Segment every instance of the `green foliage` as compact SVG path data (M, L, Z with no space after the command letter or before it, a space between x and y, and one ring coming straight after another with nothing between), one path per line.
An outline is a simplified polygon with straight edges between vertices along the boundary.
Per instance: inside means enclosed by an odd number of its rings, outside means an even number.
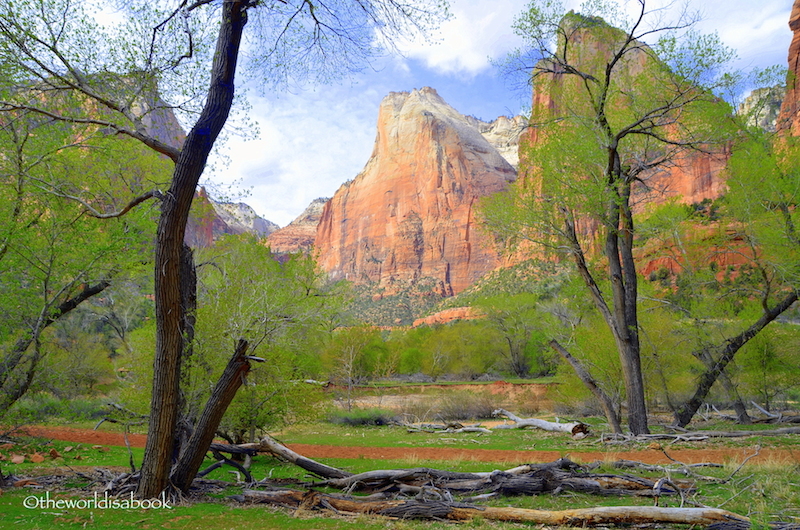
M119 211L135 196L164 180L166 165L161 158L130 141L113 141L94 127L67 123L56 128L33 113L19 111L3 113L4 126L0 131L0 150L8 155L0 157L0 346L0 414L27 386L48 352L60 349L64 353L64 341L52 347L43 342L54 340L58 335L43 336L45 329L84 302L82 293L89 288L107 283L118 286L148 265L150 243L154 234L153 211L144 205L121 217L101 219L97 216ZM97 360L102 348L100 339L85 337L93 345L87 348ZM63 105L79 105L65 96L60 100ZM82 363L81 352L73 348L74 359Z
M393 414L389 411L378 409L365 409L355 408L347 411L343 410L336 410L328 415L328 421L333 424L355 426L379 426L388 425L391 421Z
M282 263L273 258L269 249L250 236L227 238L198 256L199 308L194 351L190 359L186 388L191 413L197 414L214 381L232 353L235 339L244 338L252 345L249 354L265 358L267 362L254 364L246 385L239 391L220 427L235 440L267 427L314 416L322 391L302 382L320 374L319 353L327 339L331 328L341 310L345 295L341 285L328 283L310 255L297 255Z
M544 317L540 307L544 297L528 294L520 294L515 296L499 295L481 300L476 306L485 311L488 323L500 336L504 346L499 353L505 360L503 369L517 377L525 378L531 375L539 377L553 374L557 363L553 353L546 345L548 337L543 321Z
M745 396L754 400L767 410L783 410L795 398L800 390L800 362L796 353L800 344L800 334L794 325L781 324L769 328L750 341L743 349L737 361L738 369L734 376L739 385L739 391Z
M11 424L40 424L50 421L65 422L97 420L109 414L109 410L106 399L98 397L93 398L57 397L47 392L31 392L15 403L3 420Z

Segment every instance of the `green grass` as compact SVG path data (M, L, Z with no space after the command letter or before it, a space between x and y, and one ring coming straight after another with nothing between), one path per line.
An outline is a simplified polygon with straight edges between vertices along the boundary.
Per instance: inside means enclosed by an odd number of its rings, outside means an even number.
M228 467L213 471L207 478L232 481L228 490L205 497L201 502L176 506L173 510L27 509L22 502L27 496L46 494L42 489L8 488L0 496L0 528L42 529L59 528L130 528L299 529L387 529L412 530L453 528L445 523L405 522L363 517L323 517L307 513L299 514L263 506L244 506L233 503L227 497L241 491ZM530 430L495 431L491 435L411 433L400 427L356 427L321 423L292 426L276 436L285 443L304 443L342 446L475 448L517 450L550 450L563 454L594 451L601 462L609 449L593 439L573 441L562 434ZM800 519L800 464L769 462L758 465L747 465L728 481L721 484L698 482L698 491L691 501L698 504L722 508L763 521ZM61 473L90 472L97 467L113 467L123 472L128 466L128 450L124 447L109 446L108 451L90 445L56 441L26 439L10 448L0 449L0 467L5 475L34 476L51 473L55 468ZM551 510L609 505L650 505L650 498L596 496L566 492L559 495L544 495L501 499L493 502L498 505ZM320 459L326 464L356 473L378 469L428 467L456 471L490 471L511 466L497 462L404 460L381 461L358 459ZM800 459L800 436L762 437L665 445L667 451L687 448L744 447L764 446L796 449ZM256 481L267 477L309 480L303 469L260 454L254 459L251 471ZM50 490L51 498L91 499L90 484L76 473L62 491ZM42 463L10 464L8 457L12 454L40 453L46 457ZM729 465L721 469L700 468L697 473L723 479L730 477L736 467ZM699 427L716 430L774 428L770 426L739 426L716 422ZM520 526L477 521L468 524L469 528L503 529ZM679 506L678 498L662 498L662 505ZM133 448L136 466L142 460L142 449ZM642 449L636 445L614 446L613 450ZM604 466L599 471L621 473ZM51 459L49 451L53 450L60 455Z
M23 504L24 499L31 494L39 496L42 492L12 491L0 495L0 527L30 530L71 529L95 528L104 530L131 529L143 530L156 529L205 530L209 529L220 530L292 530L296 529L343 530L374 530L392 528L399 530L412 527L402 522L391 522L384 519L363 517L325 517L312 513L293 514L289 511L262 506L245 506L224 501L195 503L177 506L171 509L143 510L26 509ZM431 529L452 528L448 525L434 523L423 527ZM59 500L69 498L68 494L58 496ZM85 498L78 495L76 499Z

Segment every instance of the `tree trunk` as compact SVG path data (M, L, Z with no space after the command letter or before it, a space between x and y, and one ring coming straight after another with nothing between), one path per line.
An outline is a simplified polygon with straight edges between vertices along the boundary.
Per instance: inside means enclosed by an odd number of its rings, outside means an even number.
M688 425L702 404L719 376L733 359L738 350L787 309L798 299L798 291L793 291L776 305L764 313L760 319L740 334L726 341L718 347L721 353L716 363L705 371L701 376L694 394L687 402L683 404L675 414L675 425L682 427ZM703 354L696 354L697 358Z
M621 182L619 175L616 180L617 195L610 208L612 224L608 228L605 252L608 259L614 310L613 315L614 323L611 327L616 342L625 383L629 427L632 433L636 435L649 433L646 407L644 382L641 368L638 317L638 281L633 254L633 239L634 227L632 213L630 209L630 183ZM618 167L618 158L615 150L614 159Z
M110 281L104 280L94 285L84 285L80 292L73 297L65 300L54 309L48 307L44 307L32 330L18 339L11 350L0 365L0 417L19 399L26 393L31 384L41 357L38 342L42 332L52 324L87 300L100 293L110 286ZM35 353L30 359L30 363L23 377L17 379L14 374L19 365L23 363L26 353L33 343L37 343Z
M662 523L698 525L737 522L749 525L749 518L725 510L710 508L670 508L651 506L615 506L552 511L504 507L475 506L441 501L409 500L376 500L330 495L311 491L285 490L266 491L246 490L240 498L244 502L265 503L295 508L327 510L336 513L349 513L374 514L403 519L442 519L462 521L476 519L539 524L554 526L595 526L655 524Z
M599 401L613 432L617 434L622 434L622 430L618 414L617 414L612 401L609 397L597 384L589 373L575 357L555 340L550 340L549 345L565 359L569 362L576 374L586 386Z
M245 376L251 367L246 355L249 345L247 341L240 339L233 355L217 383L189 440L182 449L178 462L170 478L173 485L184 492L188 491L203 461L224 414L243 382Z
M206 102L198 120L184 142L174 170L170 188L164 199L156 237L155 276L155 288L157 335L149 432L137 495L142 498L154 498L166 489L179 407L180 359L184 352L184 331L185 321L182 308L181 255L184 234L191 205L196 188L214 143L228 117L233 100L235 71L241 39L246 20L245 11L249 3L242 0L222 2L221 13L222 17L211 74L211 80Z

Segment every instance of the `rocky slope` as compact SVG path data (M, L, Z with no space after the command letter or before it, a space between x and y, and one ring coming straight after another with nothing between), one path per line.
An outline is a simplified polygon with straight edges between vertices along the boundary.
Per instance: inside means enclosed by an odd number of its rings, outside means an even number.
M185 232L185 241L192 247L199 248L211 246L215 240L224 235L236 235L246 233L251 233L260 238L266 237L279 227L276 224L259 217L251 207L243 203L237 203L217 202L210 199L206 190L201 187L196 194Z
M287 226L276 230L269 234L268 243L273 252L283 254L309 251L313 247L316 237L317 229L325 204L331 199L327 198L317 198L295 219Z
M280 228L278 225L257 215L255 211L248 205L244 203L235 203L211 201L212 206L216 214L225 224L227 228L224 233L233 234L251 233L259 237L267 237L273 232Z
M489 143L516 169L519 162L519 144L520 138L527 128L527 122L525 118L521 116L509 117L501 116L492 122L485 122L471 116L466 116L467 121L480 132Z
M498 255L489 247L489 238L476 227L475 208L480 197L499 191L515 178L515 170L466 118L452 108L430 87L410 92L391 93L381 102L374 150L362 173L341 187L325 206L316 236L316 247L320 256L320 266L335 279L347 279L362 283L373 283L391 290L427 277L435 280L435 290L445 297L461 291L499 263Z
M772 87L766 87L755 89L751 93L739 106L737 113L746 117L748 125L759 127L770 132L776 132L783 100L785 99L786 87L779 85Z

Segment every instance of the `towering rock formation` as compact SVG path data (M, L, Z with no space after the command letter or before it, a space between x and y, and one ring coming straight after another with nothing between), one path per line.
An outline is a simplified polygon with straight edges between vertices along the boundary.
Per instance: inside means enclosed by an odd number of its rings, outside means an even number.
M757 127L773 133L777 130L782 104L785 98L786 93L786 89L782 84L777 86L760 88L753 90L749 96L740 104L736 113L746 117L748 125Z
M524 117L520 116L511 117L501 116L492 122L485 122L479 119L467 115L466 120L477 129L492 146L496 148L501 155L515 168L519 165L519 142L521 136L527 128L527 123Z
M779 130L787 131L794 136L800 136L800 12L800 0L795 0L792 9L789 22L789 26L793 33L793 37L788 54L788 66L789 72L787 80L787 89L778 123Z
M279 227L276 224L259 217L249 205L241 203L216 202L209 197L205 188L201 187L196 194L184 236L188 245L197 248L211 246L215 240L224 235L236 235L250 232L260 238L266 237Z
M725 148L708 146L702 151L676 149L668 161L640 174L637 185L633 187L631 205L635 213L675 198L686 204L700 203L705 200L718 198L724 191L724 181L722 171L726 166L729 154ZM564 34L568 36L573 64L589 74L601 78L612 51L616 52L621 39L625 38L624 32L609 25L600 18L588 17L570 12L562 21ZM571 91L581 93L583 81L578 76L555 72L539 74L534 85L532 104L532 123L546 123L570 114L563 109L587 103L576 103L568 99ZM641 43L631 48L615 66L615 82L621 86L639 83L657 58L646 44ZM521 150L520 177L536 179L536 170L525 157L526 146L531 146L542 140L540 127L531 126L520 140ZM642 108L636 109L636 98L617 88L609 107L628 105L640 114L644 112ZM657 160L663 154L658 148L638 153L629 162L647 165ZM679 112L672 112L660 118L666 121L678 119ZM581 223L585 231L592 231L595 225L591 223ZM659 130L659 134L669 134L666 127ZM586 109L587 115L591 115L591 109Z
M317 229L325 204L331 199L327 198L317 198L295 219L287 226L274 231L269 235L268 243L273 252L283 254L309 251L313 247L316 237Z
M427 278L434 278L436 285L435 290L446 296L459 292L499 264L498 255L490 248L488 238L476 227L475 210L479 198L498 191L516 177L514 169L466 118L452 108L430 87L410 92L391 93L382 101L379 111L377 138L372 155L361 174L343 185L326 205L317 231L316 244L320 257L320 266L336 279L343 278L362 283L375 283L389 290Z

